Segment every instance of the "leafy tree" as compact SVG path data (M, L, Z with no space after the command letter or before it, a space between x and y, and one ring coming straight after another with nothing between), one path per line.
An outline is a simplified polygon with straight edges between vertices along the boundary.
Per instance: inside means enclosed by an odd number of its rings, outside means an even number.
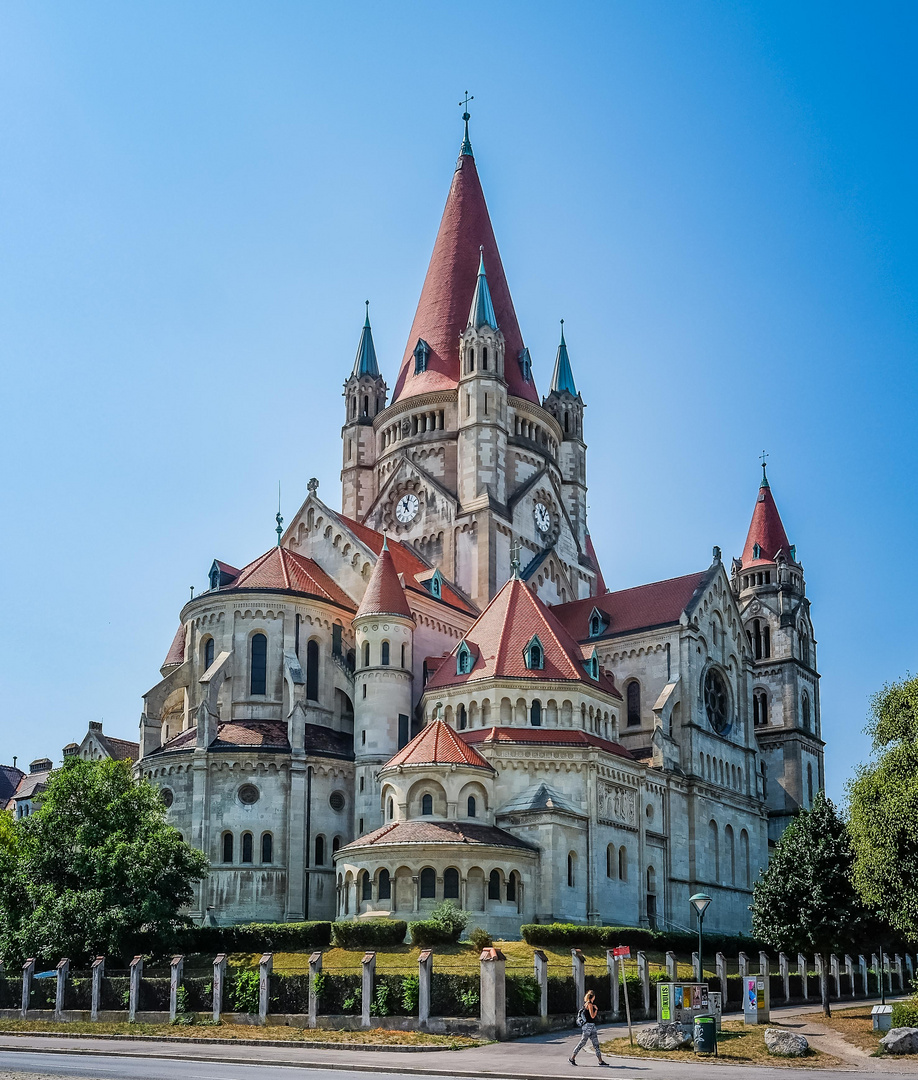
M779 951L816 953L821 956L824 970L822 1001L824 1015L830 1016L828 992L829 953L843 950L857 933L865 914L851 878L853 857L845 824L825 792L818 792L810 810L801 812L780 838L767 868L755 884L751 909L753 934Z
M867 730L872 738L876 760L861 768L849 787L850 817L849 828L854 856L854 882L865 904L881 913L894 929L911 941L918 939L918 748L918 679L910 678L898 683L888 684L872 698L872 718Z
M166 823L165 810L157 790L146 781L134 782L129 763L110 760L92 762L72 757L51 774L36 813L14 821L0 813L0 960L12 964L30 955L48 963L65 956L75 959L98 954L123 955L140 930L162 935L181 924L180 909L194 899L193 884L205 876L208 864L204 855L185 844L177 831Z

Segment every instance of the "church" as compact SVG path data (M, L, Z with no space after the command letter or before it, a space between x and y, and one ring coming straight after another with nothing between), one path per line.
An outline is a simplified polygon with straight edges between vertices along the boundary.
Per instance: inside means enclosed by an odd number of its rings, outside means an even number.
M752 885L779 834L824 784L815 638L802 566L784 528L764 466L742 554L726 566L717 546L709 564L668 580L608 591L588 529L584 405L562 330L548 394L538 394L533 361L518 323L474 157L465 113L465 133L423 287L391 393L381 371L367 315L344 393L340 510L321 497L317 480L286 529L278 514L277 544L241 568L214 559L207 589L185 603L158 682L144 697L137 773L159 786L172 824L212 862L190 914L219 923L374 917L418 919L443 899L452 899L495 936L514 937L523 923L548 920L688 928L690 895L701 890L713 896L705 925L728 932L748 931Z

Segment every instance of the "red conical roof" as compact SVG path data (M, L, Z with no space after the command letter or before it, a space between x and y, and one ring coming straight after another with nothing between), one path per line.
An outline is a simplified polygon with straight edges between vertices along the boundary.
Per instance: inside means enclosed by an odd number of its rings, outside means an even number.
M391 402L432 391L455 388L460 380L459 335L466 330L482 252L497 322L505 340L505 376L510 394L539 404L535 383L523 380L519 362L523 342L474 159L469 153L462 153L456 168ZM414 350L420 337L430 346L426 371L415 374Z
M591 537L588 531L586 534L585 547L586 555L591 561L596 573L595 589L593 595L597 596L606 594L608 592Z
M221 587L224 591L244 589L288 591L310 595L353 610L353 601L322 568L312 559L278 546L274 546L239 572L238 577L227 586Z
M388 545L384 542L358 610L356 617L379 614L399 615L411 618L411 612Z
M778 552L783 550L790 559L790 545L766 477L763 475L751 523L742 556L742 566L746 568L755 563L773 562ZM759 558L755 558L755 544L759 545Z
M440 764L445 765L464 765L493 771L492 767L475 749L464 742L448 724L438 719L425 726L420 733L392 758L387 762L384 768L399 766Z

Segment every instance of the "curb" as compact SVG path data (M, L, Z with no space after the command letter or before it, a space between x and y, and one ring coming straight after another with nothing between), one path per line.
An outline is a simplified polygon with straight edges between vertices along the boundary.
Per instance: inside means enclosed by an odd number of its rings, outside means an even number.
M0 1037L90 1039L113 1041L166 1043L167 1045L178 1044L317 1049L371 1052L388 1051L401 1053L434 1052L446 1052L475 1048L470 1046L447 1046L439 1044L420 1045L414 1044L387 1044L332 1042L310 1040L226 1039L201 1037L145 1035L141 1034L77 1033L66 1031L0 1031ZM0 1049L20 1049L12 1047L4 1047L0 1042Z

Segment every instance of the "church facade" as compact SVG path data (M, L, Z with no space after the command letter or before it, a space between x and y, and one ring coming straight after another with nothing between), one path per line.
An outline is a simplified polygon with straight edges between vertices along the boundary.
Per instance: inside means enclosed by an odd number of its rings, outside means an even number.
M716 547L709 565L681 577L616 591L607 590L587 527L584 407L562 331L548 395L540 397L499 254L471 146L467 128L423 289L391 395L379 367L368 317L345 389L340 512L319 497L317 480L275 546L242 568L214 560L207 589L186 603L158 682L144 697L137 772L160 786L172 823L211 859L211 873L200 885L192 915L221 922L376 917L420 918L441 899L453 899L494 934L514 936L523 922L554 920L666 926L689 926L688 896L702 890L714 897L706 922L714 929L746 931L752 885L775 839L824 782L815 639L802 567L787 537L764 470L742 556L726 567Z

